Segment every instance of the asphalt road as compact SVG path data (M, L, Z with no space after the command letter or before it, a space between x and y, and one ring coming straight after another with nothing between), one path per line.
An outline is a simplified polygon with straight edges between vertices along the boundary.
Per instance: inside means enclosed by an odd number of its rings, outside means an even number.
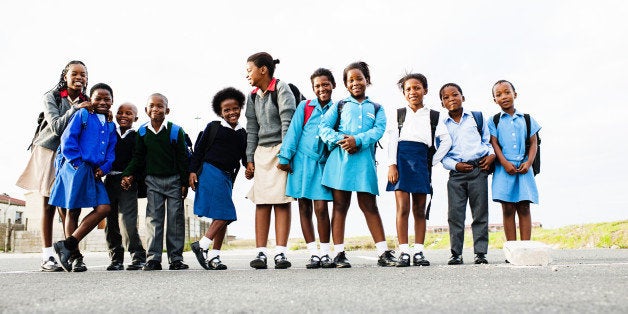
M557 250L552 253L554 261L547 267L518 267L506 264L501 250L489 251L489 265L472 265L473 255L465 252L466 265L456 266L445 265L450 254L447 250L427 251L426 256L433 264L428 267L391 268L376 267L375 251L349 251L348 256L354 267L350 269L325 269L307 270L304 266L309 255L304 251L289 252L288 257L294 266L287 270L252 270L247 264L255 255L254 251L237 250L224 252L221 260L230 267L225 271L206 271L200 267L190 252L185 253L186 262L192 267L186 271L105 271L108 261L107 253L86 253L85 261L89 269L86 273L43 273L38 271L39 254L0 254L0 283L3 288L0 300L0 311L4 313L45 312L120 312L124 313L205 312L327 312L338 313L391 312L483 312L487 313L528 312L628 313L628 250Z

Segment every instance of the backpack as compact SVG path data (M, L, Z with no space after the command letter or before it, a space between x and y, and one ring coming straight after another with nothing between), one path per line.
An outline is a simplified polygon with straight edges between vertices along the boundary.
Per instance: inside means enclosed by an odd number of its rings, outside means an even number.
M428 166L428 172L430 183L430 200L426 208L426 220L429 220L429 215L431 207L431 201L433 198L433 188L431 184L432 168L433 155L434 155L436 151L435 144L435 133L439 120L440 112L430 109L430 123L432 143L431 147L428 150L428 156L427 160ZM407 107L397 108L397 120L398 124L399 136L404 123L407 111Z
M315 108L315 106L311 106L309 105L311 101L312 100L307 100L304 107L304 118L303 125L304 127L311 116Z
M176 146L178 139L178 134L181 127L173 123L172 124L170 134L170 142L173 146ZM188 158L192 155L193 150L192 143L188 135L184 132L184 137L185 141L186 151ZM147 126L150 122L146 122L139 127L137 133L141 137L146 136Z
M291 83L287 83L295 99L295 105L298 105L301 101L306 100L306 99L295 85ZM274 105L278 108L278 101L277 88L274 89L276 90L271 91L271 100ZM252 97L253 105L254 105L256 100L255 96ZM277 84L281 80L277 79L276 79Z
M524 114L524 118L526 125L525 149L525 156L527 156L531 145L530 138L533 134L531 134L531 123L529 114ZM538 131L537 134L537 149L536 153L535 158L532 164L532 169L535 177L540 171L540 147L541 141ZM493 120L496 130L502 114L499 113L494 115Z
M471 113L476 123L478 133L479 133L481 139L482 139L483 133L482 134L484 120L482 112L476 111L471 111ZM494 172L495 168L495 162L493 162L490 166L488 171L488 174L492 174Z
M345 103L348 102L345 100L341 100L337 103L337 107L338 117L335 123L334 128L335 131L338 132L340 121L341 113ZM373 102L372 103L374 107L374 115L376 116L381 107L381 105ZM378 146L383 149L383 147L380 142L381 141L377 141L375 147L373 154L374 158ZM377 160L376 163L377 165Z
M221 125L221 121L211 121L210 124L210 128L206 137L205 134L202 130L197 139L194 147L197 152L201 152L201 157L203 157L212 146ZM238 173L240 169L240 167L235 168L231 178L232 182L234 183L236 179ZM197 177L200 177L202 170L202 163L196 171Z
M35 130L34 135L29 146L27 147L27 151L32 149L34 145L34 143L38 137L41 131L46 127L48 123L45 119L44 113L43 111L39 113L37 120L37 126ZM57 107L60 107L61 103L61 94L59 91L55 90L53 94ZM79 96L80 101L85 101L89 99L81 93Z

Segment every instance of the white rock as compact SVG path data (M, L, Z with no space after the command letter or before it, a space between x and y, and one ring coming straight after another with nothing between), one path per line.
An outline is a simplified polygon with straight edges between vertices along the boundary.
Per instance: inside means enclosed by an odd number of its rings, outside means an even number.
M503 249L505 257L512 265L519 266L547 266L551 261L551 255L550 257L551 248L547 245L541 242L535 241L508 241L504 243Z

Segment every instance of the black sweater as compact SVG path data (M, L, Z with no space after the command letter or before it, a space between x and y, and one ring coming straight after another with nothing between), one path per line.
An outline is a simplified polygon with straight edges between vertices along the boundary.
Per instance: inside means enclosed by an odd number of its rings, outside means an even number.
M210 124L208 124L202 135L197 141L201 141L191 157L190 164L190 172L196 172L202 162L208 162L219 169L228 173L233 177L239 166L240 161L245 166L246 156L246 132L243 128L236 131L231 128L223 126L219 127L212 145L208 149L206 148L208 139L204 139L203 135L209 136L210 130ZM207 150L207 151L202 157L201 155Z

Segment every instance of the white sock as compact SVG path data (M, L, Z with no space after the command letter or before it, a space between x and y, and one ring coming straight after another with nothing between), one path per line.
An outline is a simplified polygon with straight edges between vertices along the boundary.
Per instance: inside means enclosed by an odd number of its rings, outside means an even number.
M285 255L286 255L287 249L287 247L283 246L276 246L275 251L275 255L277 255L283 253Z
M345 250L344 245L345 244L335 244L334 247L334 252L337 254L344 251Z
M204 250L208 250L213 241L205 236L203 236L199 241L199 246Z
M387 242L385 241L380 241L382 242L375 243L376 248L378 256L380 256L385 253L384 252L388 250Z
M268 255L267 252L267 248L265 247L258 247L256 248L258 252L262 252L263 254L267 256Z
M210 260L215 257L220 255L220 250L215 250L213 249L209 251L208 252L207 260Z
M422 252L423 252L424 248L424 245L423 244L415 243L414 246L414 253L416 254Z
M320 256L329 255L330 253L330 243L320 243Z
M400 253L404 253L408 254L410 253L409 244L399 244L399 249Z
M46 248L42 248L42 260L45 261L49 260L50 257L54 257L55 256L55 252L53 248L54 247L44 247Z
M311 242L306 244L308 251L309 249L310 255L316 256L318 255L318 251L316 242Z

